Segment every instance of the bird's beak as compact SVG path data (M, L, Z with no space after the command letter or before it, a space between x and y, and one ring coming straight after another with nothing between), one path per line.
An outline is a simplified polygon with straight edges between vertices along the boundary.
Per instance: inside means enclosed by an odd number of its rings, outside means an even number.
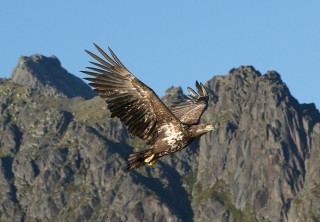
M207 125L205 128L205 129L207 132L212 131L216 128L212 125Z

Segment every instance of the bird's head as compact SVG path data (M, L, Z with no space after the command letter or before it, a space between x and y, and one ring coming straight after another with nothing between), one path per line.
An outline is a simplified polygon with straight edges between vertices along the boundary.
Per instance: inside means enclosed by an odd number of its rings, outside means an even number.
M213 125L209 124L201 124L191 127L191 131L194 136L194 137L198 137L206 133L214 130L216 128Z

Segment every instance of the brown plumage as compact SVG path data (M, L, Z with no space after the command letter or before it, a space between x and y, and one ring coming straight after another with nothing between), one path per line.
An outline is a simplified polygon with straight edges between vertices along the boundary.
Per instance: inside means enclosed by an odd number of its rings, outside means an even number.
M110 48L109 49L112 58L98 46L94 44L104 59L86 50L87 53L100 63L89 62L97 67L87 67L90 71L81 71L84 73L93 76L93 78L84 78L92 82L89 83L100 96L105 99L111 113L111 117L118 117L128 128L129 133L143 139L151 148L129 155L127 169L135 169L145 164L152 165L161 157L180 150L192 142L194 138L198 137L209 131L214 129L212 125L202 124L198 125L200 117L207 107L208 97L207 89L196 81L196 87L199 94L190 88L187 88L191 94L188 98L180 103L173 106L171 111L150 88L138 79L123 65Z
M182 122L190 125L199 124L200 118L204 111L207 110L209 97L206 89L201 82L200 85L197 80L196 82L196 87L199 94L196 93L193 89L189 87L187 88L191 95L187 96L186 99L182 100L175 104L170 107L171 110L176 117Z

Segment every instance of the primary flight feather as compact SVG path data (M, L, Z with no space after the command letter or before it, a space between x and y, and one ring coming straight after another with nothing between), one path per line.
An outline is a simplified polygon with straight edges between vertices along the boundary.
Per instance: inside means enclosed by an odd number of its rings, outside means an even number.
M203 124L199 124L200 117L207 107L209 97L206 89L203 84L196 82L197 93L192 89L188 87L190 94L186 99L172 106L170 110L159 98L154 91L134 76L121 62L110 48L109 49L112 58L97 45L94 44L97 49L103 57L102 58L87 50L85 51L99 63L89 62L97 67L86 67L91 71L81 71L93 77L91 78L84 78L90 81L89 85L93 87L95 92L105 99L108 107L111 113L111 117L118 117L128 128L129 133L142 139L150 146L150 149L140 151L129 155L127 169L135 169L145 164L152 165L162 156L176 152L184 148L196 138L214 129L213 125Z

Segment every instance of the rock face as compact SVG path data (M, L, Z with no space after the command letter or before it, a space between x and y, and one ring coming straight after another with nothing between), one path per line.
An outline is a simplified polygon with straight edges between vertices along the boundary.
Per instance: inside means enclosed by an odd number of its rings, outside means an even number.
M320 221L320 115L314 104L300 104L292 96L279 74L273 71L262 75L252 67L241 67L232 70L225 76L217 76L206 83L212 100L201 121L214 124L217 130L203 136L184 150L173 155L165 157L152 167L144 167L135 171L127 171L125 159L130 152L147 147L140 139L130 137L122 123L116 119L110 119L110 114L103 100L98 97L86 100L87 96L75 97L66 89L62 92L60 83L49 80L47 86L56 89L60 92L50 94L43 91L43 75L49 76L54 74L46 69L30 77L35 71L21 73L21 60L10 79L0 79L0 221L225 221ZM168 105L183 96L181 88L171 87L163 99ZM25 70L41 70L42 65L32 62L32 68L24 61ZM58 79L69 79L65 71ZM83 82L71 86L81 89Z
M313 156L319 157L320 139L319 130L320 124L319 113L313 104L301 105L291 95L288 89L281 79L279 74L273 71L262 75L251 67L242 67L232 70L226 77L216 77L208 82L208 87L219 96L219 101L203 118L216 120L219 126L217 131L200 139L199 163L196 181L193 190L193 195L200 197L205 194L211 193L211 198L202 198L200 203L194 202L197 216L204 218L210 212L213 217L219 208L211 205L220 206L223 213L217 221L224 219L229 220L241 218L245 221L250 215L251 221L254 217L257 221L302 221L319 219L319 198L309 199L301 193L309 192L319 186L320 173L318 169L320 161L315 161ZM216 191L216 187L223 184L223 192ZM312 207L302 213L300 207L306 206ZM219 194L228 199L221 202ZM212 199L212 194L218 196ZM308 188L304 185L311 183ZM304 197L300 199L298 193ZM297 203L299 207L293 207ZM304 213L304 217L298 217Z
M82 80L75 76L69 73L61 67L60 61L55 56L47 57L42 55L36 54L29 57L23 56L20 58L18 63L16 67L13 71L11 77L12 81L15 83L30 87L30 88L35 89L42 94L50 96L60 94L64 95L70 98L78 96L85 98L92 98L94 94L88 85L85 84Z

